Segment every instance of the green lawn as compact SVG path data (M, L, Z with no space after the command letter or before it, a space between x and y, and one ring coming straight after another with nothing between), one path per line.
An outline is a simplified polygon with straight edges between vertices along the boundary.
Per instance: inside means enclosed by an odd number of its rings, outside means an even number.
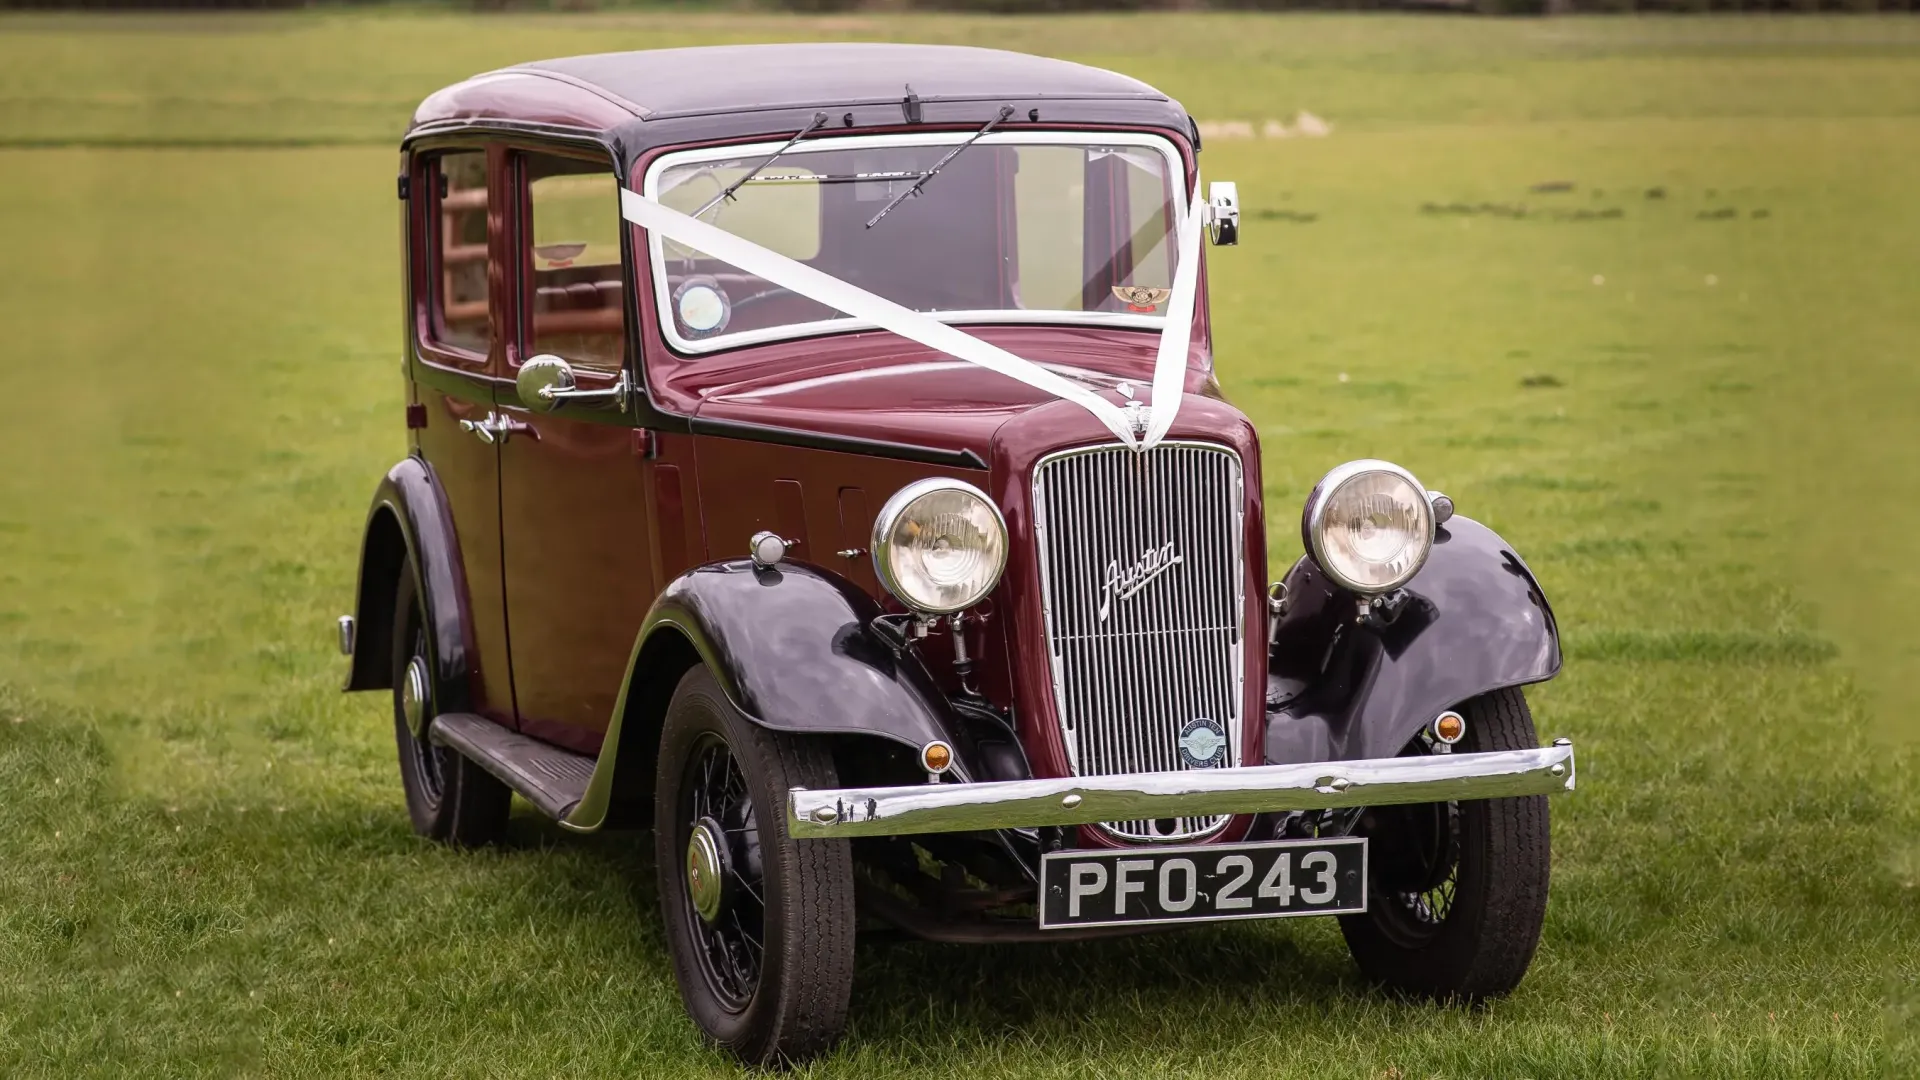
M849 1038L812 1076L1072 1077L1869 1075L1913 1065L1920 943L1920 756L1900 736L1912 657L1920 478L1920 25L1887 19L1541 20L1192 16L1028 20L635 16L468 20L419 15L0 20L0 384L11 407L0 429L0 1075L704 1075L731 1071L683 1018L664 956L643 837L569 838L527 811L504 850L450 853L413 838L402 805L384 699L340 696L331 617L347 608L364 500L402 446L393 143L416 99L463 74L534 56L721 40L864 36L1000 44L1108 65L1163 85L1207 122L1327 117L1331 138L1214 138L1202 158L1209 177L1241 182L1246 244L1213 258L1221 378L1262 432L1276 569L1297 554L1296 506L1322 470L1352 456L1395 458L1520 545L1553 597L1569 642L1566 674L1531 695L1543 735L1577 740L1582 789L1555 804L1556 885L1539 960L1516 996L1477 1013L1395 1001L1365 988L1328 921L1239 926L1126 942L999 949L875 944L863 949Z

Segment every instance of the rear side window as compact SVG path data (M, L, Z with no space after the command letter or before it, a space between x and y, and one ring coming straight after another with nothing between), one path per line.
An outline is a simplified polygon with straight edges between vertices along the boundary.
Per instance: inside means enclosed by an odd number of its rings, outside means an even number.
M436 155L428 162L429 188L433 195L433 219L430 226L434 245L436 292L433 316L434 337L441 345L482 355L489 353L493 330L488 291L488 198L486 152L462 151Z
M526 310L531 314L526 338L530 354L552 353L578 366L612 372L622 367L625 349L625 288L621 250L622 222L617 179L606 163L532 153L521 156L526 216L519 233L528 291Z

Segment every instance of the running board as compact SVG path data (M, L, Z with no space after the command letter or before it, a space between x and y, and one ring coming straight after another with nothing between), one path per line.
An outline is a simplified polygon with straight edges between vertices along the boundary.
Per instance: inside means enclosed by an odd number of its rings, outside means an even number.
M433 718L429 731L432 742L452 748L485 769L552 819L563 820L583 798L595 767L595 759L535 740L477 715L461 713L446 713Z

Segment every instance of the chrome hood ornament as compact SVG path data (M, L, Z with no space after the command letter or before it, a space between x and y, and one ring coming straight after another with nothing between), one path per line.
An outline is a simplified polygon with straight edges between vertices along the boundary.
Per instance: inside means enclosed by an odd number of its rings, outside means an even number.
M1136 439L1143 439L1149 426L1151 415L1150 409L1142 402L1134 398L1134 388L1130 382L1122 381L1113 389L1122 401L1121 412L1131 428Z

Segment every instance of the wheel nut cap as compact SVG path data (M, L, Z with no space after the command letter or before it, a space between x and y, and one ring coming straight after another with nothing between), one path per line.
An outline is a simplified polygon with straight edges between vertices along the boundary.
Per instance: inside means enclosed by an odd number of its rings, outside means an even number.
M723 894L723 867L717 838L704 820L693 827L688 844L687 865L687 887L691 904L702 920L710 924L719 916Z

